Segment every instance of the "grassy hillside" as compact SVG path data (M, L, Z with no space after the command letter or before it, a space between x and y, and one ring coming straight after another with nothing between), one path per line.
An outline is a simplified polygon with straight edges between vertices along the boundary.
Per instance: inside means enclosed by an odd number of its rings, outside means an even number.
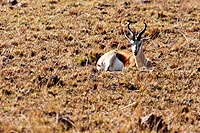
M159 125L162 129L166 126L169 132L200 132L200 21L200 3L196 0L169 0L165 1L155 0L151 0L151 2L138 3L137 0L128 0L124 1L118 0L46 0L21 0L22 7L11 6L2 1L0 3L0 132L115 132L154 132L158 131L158 125L154 122L148 127L141 126L141 120L145 115L153 114L156 116L160 116L165 124ZM124 36L124 32L127 31L127 21L130 20L134 23L130 27L135 31L140 31L143 27L143 22L147 22L147 30L143 36L152 38L143 45L145 56L153 61L155 65L152 71L148 71L134 67L127 67L124 72L97 72L95 66L96 62L101 55L106 52L113 49L118 49L131 51L130 44ZM161 133L165 130L159 130Z

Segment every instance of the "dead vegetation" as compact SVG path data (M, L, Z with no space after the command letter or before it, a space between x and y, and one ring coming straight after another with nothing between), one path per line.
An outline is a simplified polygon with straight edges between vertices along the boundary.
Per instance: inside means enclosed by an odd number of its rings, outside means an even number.
M139 1L79 1L73 0L67 1L63 0L29 1L18 1L26 6L11 6L0 1L0 102L0 132L64 132L67 130L69 132L147 132L151 131L160 132L167 131L162 129L166 127L168 132L200 132L200 102L199 98L200 76L200 34L199 30L200 18L199 12L200 8L198 1L194 0L169 0L165 1L153 0L147 2ZM144 36L150 36L151 40L144 44L145 55L152 60L155 64L153 71L139 70L135 67L128 67L122 72L97 72L95 66L97 59L104 53L112 49L120 49L131 50L130 45L124 36L125 29L128 20L132 20L133 24L132 29L137 31L143 27L143 21L147 23L148 27ZM141 119L152 113L155 119L145 126L141 126ZM159 123L166 126L158 128Z

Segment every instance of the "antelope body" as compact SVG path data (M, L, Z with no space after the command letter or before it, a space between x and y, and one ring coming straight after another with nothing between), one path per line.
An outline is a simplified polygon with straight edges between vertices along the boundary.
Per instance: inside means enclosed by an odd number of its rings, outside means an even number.
M123 71L124 67L127 66L132 66L136 64L137 67L139 68L144 67L148 69L149 68L153 65L152 64L150 60L146 58L145 57L144 52L143 54L142 43L147 40L149 39L147 38L141 39L142 34L145 32L147 26L146 23L144 23L145 25L144 29L139 33L137 39L135 37L135 33L131 31L130 26L129 28L130 23L129 21L128 26L128 30L129 32L132 36L132 38L128 37L127 33L126 35L125 33L125 37L130 41L131 45L132 52L124 51L112 50L106 53L102 56L99 59L97 63L97 70L102 71Z

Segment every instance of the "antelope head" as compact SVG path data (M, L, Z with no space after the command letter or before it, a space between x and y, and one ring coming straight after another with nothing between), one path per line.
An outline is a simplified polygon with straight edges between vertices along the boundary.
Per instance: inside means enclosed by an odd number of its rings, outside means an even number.
M128 30L132 37L131 39L128 35L129 34L125 34L125 37L130 41L133 54L136 62L136 66L139 67L143 67L148 68L152 67L152 63L149 59L145 58L145 56L143 52L142 46L143 42L144 42L150 38L144 38L142 39L141 37L144 33L145 32L147 27L146 23L144 23L144 29L138 33L137 37L136 37L134 32L131 31L130 26L130 21L128 24Z
M141 37L146 30L147 26L145 22L144 25L144 29L138 33L137 37L136 38L135 32L131 31L130 26L130 24L132 23L128 22L128 30L132 37L131 39L128 35L129 34L125 34L125 36L130 42L132 46L131 45L132 49L132 50L134 54L134 56L137 56L139 52L142 52L142 46L143 42L144 42L150 38L145 38L141 39Z

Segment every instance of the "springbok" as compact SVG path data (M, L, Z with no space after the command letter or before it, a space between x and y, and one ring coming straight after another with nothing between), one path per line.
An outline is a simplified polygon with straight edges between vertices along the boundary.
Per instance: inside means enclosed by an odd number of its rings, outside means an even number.
M152 63L149 59L145 58L145 56L143 52L142 45L145 41L149 39L150 38L145 38L141 39L141 37L146 30L147 26L145 22L144 25L144 29L140 32L139 32L137 37L135 37L135 33L130 29L130 22L128 22L128 30L132 37L131 39L128 35L129 34L125 34L125 36L131 44L131 46L132 52L115 50L112 50L106 53L102 56L99 59L97 63L97 70L102 71L123 71L124 67L126 66L135 65L135 63L138 68L144 67L148 69L151 67L152 67Z

